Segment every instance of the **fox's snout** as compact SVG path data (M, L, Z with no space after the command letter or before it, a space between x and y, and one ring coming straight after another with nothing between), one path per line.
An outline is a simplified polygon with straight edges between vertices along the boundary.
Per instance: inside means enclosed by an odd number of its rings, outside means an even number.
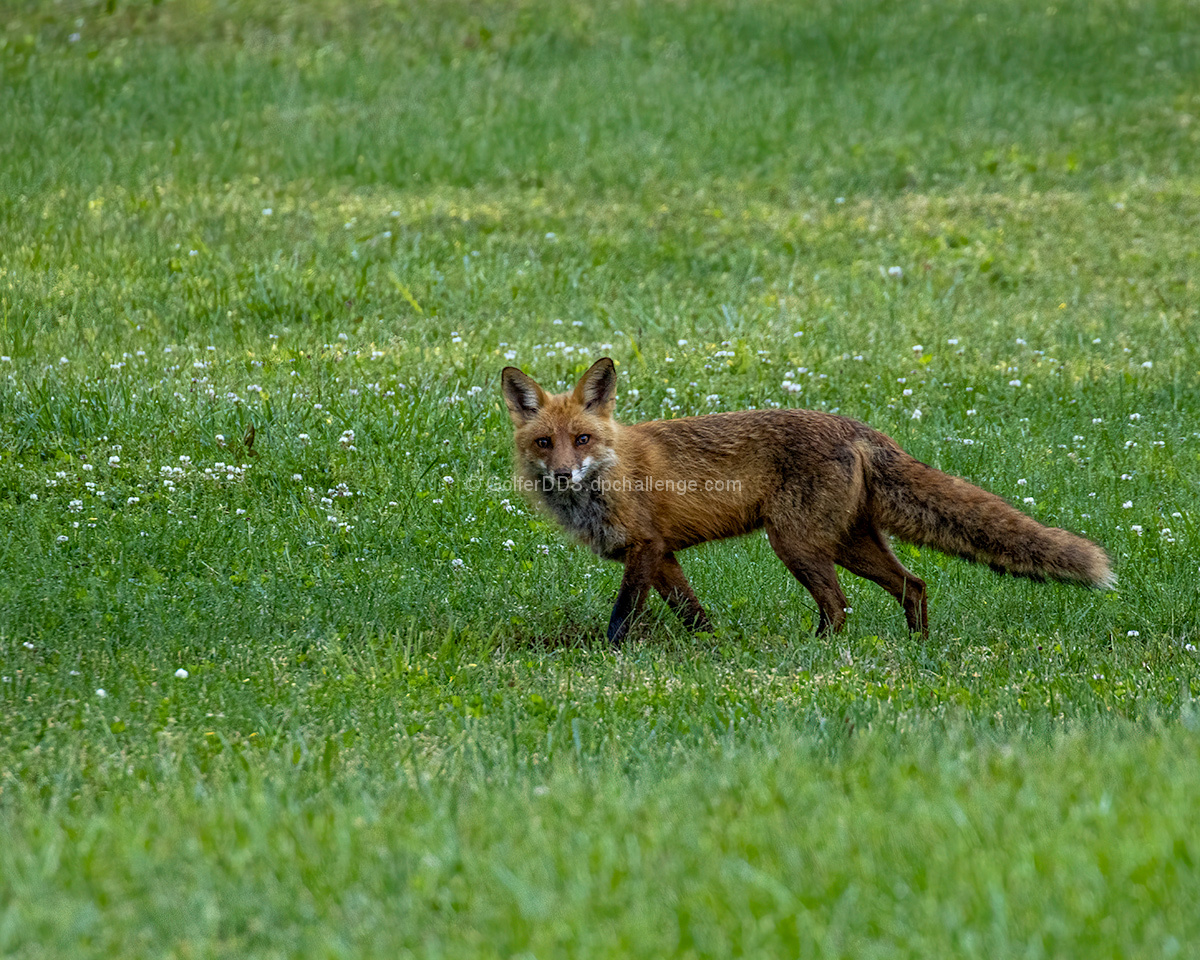
M579 462L572 462L565 465L549 464L545 473L545 477L549 489L562 490L577 488L583 484L588 476L591 463L590 458Z
M579 480L576 475L577 471L567 470L555 470L548 473L545 479L549 489L563 491L570 489L579 485Z

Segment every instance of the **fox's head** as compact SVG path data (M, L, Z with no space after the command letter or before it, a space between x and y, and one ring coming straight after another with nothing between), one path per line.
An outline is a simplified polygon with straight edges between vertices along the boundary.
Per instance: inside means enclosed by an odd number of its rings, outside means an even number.
M514 367L505 367L502 373L503 395L513 423L519 470L542 489L578 487L615 461L614 441L618 427L612 416L616 387L616 372L612 359L602 358L588 368L572 392L553 395L546 393L533 379Z

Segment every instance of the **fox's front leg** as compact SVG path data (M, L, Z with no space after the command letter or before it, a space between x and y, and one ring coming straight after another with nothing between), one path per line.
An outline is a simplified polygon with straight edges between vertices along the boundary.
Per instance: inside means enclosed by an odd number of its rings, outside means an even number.
M664 556L662 563L653 580L653 585L672 609L691 631L712 632L712 626L673 552Z
M641 544L632 548L625 558L625 569L620 588L607 631L607 639L615 645L620 643L628 631L631 622L641 611L663 561L665 552L661 544Z

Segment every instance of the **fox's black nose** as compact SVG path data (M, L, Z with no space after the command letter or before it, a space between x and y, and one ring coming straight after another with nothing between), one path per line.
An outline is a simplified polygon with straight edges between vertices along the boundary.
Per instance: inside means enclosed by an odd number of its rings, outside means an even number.
M554 486L559 489L563 489L570 486L572 482L572 471L568 470L563 471L559 470L554 470L552 476Z

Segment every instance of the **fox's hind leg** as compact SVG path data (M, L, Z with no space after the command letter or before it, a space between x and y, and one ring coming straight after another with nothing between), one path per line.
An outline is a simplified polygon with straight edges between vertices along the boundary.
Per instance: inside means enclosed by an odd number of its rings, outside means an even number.
M794 576L812 595L817 604L819 613L818 632L825 634L839 632L845 623L847 601L838 581L832 548L806 542L802 534L790 525L783 529L769 522L765 528L772 548Z
M853 573L877 583L898 600L903 607L909 630L928 637L927 591L924 581L907 570L896 558L885 535L865 520L852 531L847 540L839 549L836 562Z
M673 553L667 553L652 582L655 587L674 612L680 617L688 628L693 631L712 632L712 627L698 599Z

